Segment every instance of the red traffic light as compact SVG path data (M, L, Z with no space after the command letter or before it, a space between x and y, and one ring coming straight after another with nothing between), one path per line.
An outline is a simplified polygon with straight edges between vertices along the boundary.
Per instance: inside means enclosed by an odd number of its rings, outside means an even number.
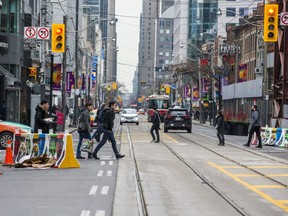
M270 15L274 15L275 12L274 8L269 8L268 12L269 14Z
M56 30L56 34L61 34L63 30L62 28L57 28Z

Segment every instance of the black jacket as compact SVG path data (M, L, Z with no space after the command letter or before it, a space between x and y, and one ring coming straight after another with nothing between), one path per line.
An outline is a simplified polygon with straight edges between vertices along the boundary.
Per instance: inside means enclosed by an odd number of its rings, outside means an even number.
M217 123L216 128L216 129L221 132L224 132L225 130L225 123L224 116L222 115L218 115L216 119L216 125Z
M160 115L157 110L154 110L154 113L152 121L153 125L158 126L160 125L160 120L161 122Z
M103 126L104 128L110 130L108 131L112 131L114 126L115 113L114 110L109 107L108 108L104 108L103 113Z
M47 111L46 111L38 105L37 105L35 110L36 110L35 116L34 131L36 133L38 133L38 129L42 129L42 133L49 133L50 123L44 120L45 118L49 118L49 115Z

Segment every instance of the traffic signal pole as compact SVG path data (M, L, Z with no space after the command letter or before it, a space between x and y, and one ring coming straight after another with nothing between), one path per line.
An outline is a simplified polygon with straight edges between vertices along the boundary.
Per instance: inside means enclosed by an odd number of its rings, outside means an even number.
M76 24L75 33L75 85L74 83L75 89L74 96L75 100L74 105L75 110L74 111L74 124L77 125L78 113L78 99L76 93L77 88L78 90L78 31L79 13L79 0L76 0L76 21L75 26Z
M51 52L50 57L51 58L50 62L51 60L50 65L50 97L49 101L50 109L49 115L51 118L52 114L52 108L53 92L53 68L54 60L54 56Z

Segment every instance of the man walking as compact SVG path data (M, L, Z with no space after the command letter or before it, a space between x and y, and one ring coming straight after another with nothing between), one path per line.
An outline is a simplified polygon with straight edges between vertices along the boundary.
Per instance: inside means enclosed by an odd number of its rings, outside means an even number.
M97 142L100 142L100 136L103 132L103 111L107 106L107 104L106 103L102 103L100 107L97 111L97 119L96 117L97 124L97 128L92 137L92 139L95 138Z
M101 158L96 157L98 152L106 142L109 139L112 145L112 148L117 160L118 159L122 158L126 155L121 155L118 150L116 145L116 141L114 135L113 128L114 124L115 114L114 110L116 106L116 102L114 101L110 101L108 107L103 109L103 131L104 135L103 135L102 139L98 145L97 145L92 154L92 157L97 160Z
M244 146L250 147L250 143L252 138L253 133L255 132L257 136L259 143L256 147L257 148L262 148L261 136L260 135L261 126L260 113L257 108L257 105L253 105L252 108L252 116L250 126L251 127L249 133L248 141Z
M160 116L158 112L156 107L152 108L154 109L154 113L152 121L152 125L150 131L152 137L152 141L151 142L159 143L160 142L159 131L161 121ZM157 139L155 142L155 138L154 131L155 131Z
M224 146L225 144L224 132L225 130L225 122L224 117L222 113L222 111L218 111L218 114L216 120L216 126L217 136L219 140L219 144L217 145Z
M81 154L81 148L82 142L84 138L87 139L91 140L91 134L92 130L90 126L90 111L92 111L93 107L92 103L87 102L85 105L85 108L80 115L78 119L78 125L79 141L77 147L76 158L79 159L85 159L85 157L82 157ZM92 154L88 152L88 159L92 158L91 155Z

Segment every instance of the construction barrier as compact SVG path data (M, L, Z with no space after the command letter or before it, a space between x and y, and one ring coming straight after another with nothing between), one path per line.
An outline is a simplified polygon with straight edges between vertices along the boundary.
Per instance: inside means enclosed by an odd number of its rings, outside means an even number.
M44 155L49 158L55 158L57 159L56 163L54 167L61 168L79 168L80 164L74 156L73 141L72 135L67 133L63 134L47 134L25 133L15 133L13 141L12 162L17 163L21 163L26 160L35 157L39 156Z
M261 137L262 145L267 145L283 147L288 147L288 135L287 133L288 129L281 128L277 128L261 127Z

